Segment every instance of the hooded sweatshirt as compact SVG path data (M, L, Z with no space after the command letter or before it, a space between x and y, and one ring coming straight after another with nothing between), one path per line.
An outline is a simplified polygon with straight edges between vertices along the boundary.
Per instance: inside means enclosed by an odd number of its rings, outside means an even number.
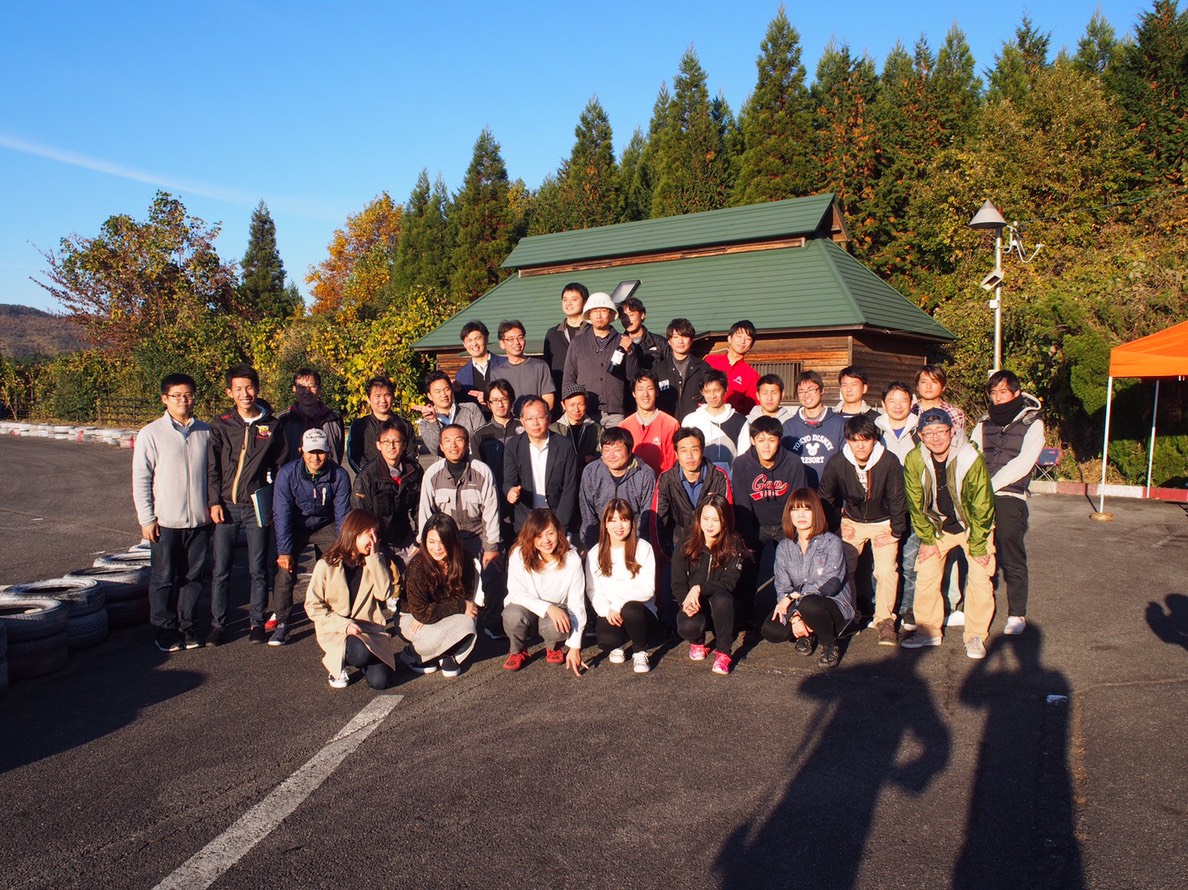
M858 523L877 523L890 520L891 534L900 539L906 536L908 529L908 516L904 492L903 469L896 456L877 441L865 466L860 468L848 441L843 447L842 453L831 458L824 471L819 489L820 497L832 506L836 513Z
M920 443L916 432L919 419L917 415L909 413L904 426L897 432L892 429L891 421L885 414L881 414L876 418L875 423L881 434L884 446L895 455L902 464L908 453Z
M684 418L680 426L698 428L705 436L704 457L730 475L734 459L750 446L749 424L743 415L738 412L729 404L724 404L722 413L713 417L704 405Z
M735 508L736 526L750 547L758 543L760 528L765 527L782 526L784 506L792 491L806 486L806 472L800 457L781 446L771 469L763 468L753 447L735 461L732 481L736 499Z
M1044 446L1044 425L1040 417L1042 406L1038 398L1028 393L1020 393L1018 397L1005 405L991 407L989 412L981 418L971 435L971 441L980 448L992 477L992 485L996 496L1007 496L1025 499L1028 495L1032 472Z
M793 418L785 422L783 426L785 445L800 457L805 467L809 486L819 488L821 474L830 458L839 453L844 443L844 430L845 418L824 406L820 415L813 421L805 416L803 408L799 408Z

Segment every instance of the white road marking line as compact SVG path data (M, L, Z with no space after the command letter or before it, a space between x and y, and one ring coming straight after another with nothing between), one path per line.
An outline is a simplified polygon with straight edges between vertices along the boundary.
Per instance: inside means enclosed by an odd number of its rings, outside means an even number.
M403 695L385 695L374 698L322 749L266 797L242 815L235 823L158 884L156 890L207 888L271 832L332 774L345 758L371 734L402 699Z

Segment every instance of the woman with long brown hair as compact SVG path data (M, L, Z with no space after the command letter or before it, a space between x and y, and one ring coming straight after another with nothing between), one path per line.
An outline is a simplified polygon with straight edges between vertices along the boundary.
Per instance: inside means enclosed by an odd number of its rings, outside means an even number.
M707 658L706 632L710 619L713 625L715 657L712 670L717 674L726 675L732 668L732 644L734 628L735 592L743 572L743 562L749 555L741 538L733 529L733 512L730 504L721 495L711 494L703 498L696 508L690 530L684 543L674 551L672 566L672 594L678 606L677 633L690 644L689 655L691 660L702 661ZM712 618L707 620L707 610Z
M651 544L639 538L634 511L626 500L615 498L608 502L602 513L598 542L587 553L586 589L597 617L596 634L598 644L614 665L626 661L626 644L630 642L635 673L647 673L650 669L647 650L648 637L658 626L655 598L655 559Z
M529 512L508 557L507 593L502 614L503 628L510 641L510 654L503 667L509 670L519 670L531 657L528 647L528 638L537 631L545 642L547 664L564 664L578 676L586 666L581 657L581 643L585 622L585 579L580 555L570 546L560 521L549 508L536 508Z
M855 615L854 594L848 574L842 539L828 531L828 520L816 490L801 487L790 494L784 507L783 522L785 538L776 549L775 584L778 601L773 612L763 623L761 633L769 642L786 642L794 639L796 653L810 657L818 640L822 649L818 664L823 667L835 667L840 659L836 638Z
M324 653L322 661L328 672L330 687L343 688L349 684L349 666L361 669L368 685L374 689L387 689L394 681L395 665L392 639L387 629L383 606L399 590L400 571L379 543L380 520L367 510L355 509L346 516L336 541L317 562L305 597L305 610L314 626L317 641Z
M440 668L444 677L457 677L461 670L460 665L472 652L477 640L477 599L481 599L481 577L477 561L467 555L463 547L457 523L447 514L435 513L425 523L418 552L411 559L407 568L400 606L399 625L401 636L409 642L400 659L417 674L433 673Z

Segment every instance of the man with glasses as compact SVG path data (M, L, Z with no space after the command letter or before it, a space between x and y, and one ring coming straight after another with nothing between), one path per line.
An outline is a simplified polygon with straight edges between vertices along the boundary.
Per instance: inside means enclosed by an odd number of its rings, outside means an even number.
M160 388L165 414L142 429L135 441L132 476L134 502L143 537L151 544L150 618L157 648L168 653L201 646L194 630L194 615L201 591L201 577L210 543L212 527L206 488L210 426L194 417L195 381L185 374L170 374L162 380Z
M968 558L969 572L965 594L964 640L966 655L972 659L986 658L985 644L995 607L992 580L995 570L993 531L996 507L990 473L980 451L963 436L956 436L952 418L942 409L930 408L919 417L920 446L906 456L904 470L904 487L911 523L921 541L917 562L916 588L913 608L917 630L900 640L903 648L940 646L944 619L941 585L947 553L959 547Z
M551 508L565 530L574 529L577 508L578 488L577 456L572 443L566 437L549 433L549 408L539 396L527 396L522 402L520 422L525 432L512 439L505 449L501 489L508 503L514 505L514 527L517 534L533 508Z
M380 459L369 462L355 478L352 488L351 507L369 510L380 520L380 540L388 545L394 553L405 557L415 546L415 531L423 470L419 462L405 456L405 436L403 428L391 420L381 422L376 447Z
M795 385L800 407L792 417L782 424L787 447L800 457L806 471L808 485L818 489L823 471L830 458L839 453L844 443L844 419L823 404L824 387L821 375L814 370L801 372L796 378Z
M554 406L556 389L550 369L541 359L525 356L526 332L522 323L516 320L506 320L500 323L498 331L499 342L506 355L506 362L492 371L491 380L507 380L522 398L531 395L539 396L543 399L551 412ZM517 412L520 406L513 406L513 414Z

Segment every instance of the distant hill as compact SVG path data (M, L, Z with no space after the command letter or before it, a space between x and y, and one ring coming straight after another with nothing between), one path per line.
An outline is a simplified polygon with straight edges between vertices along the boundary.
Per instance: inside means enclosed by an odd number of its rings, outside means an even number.
M21 305L0 304L0 355L12 359L27 358L37 356L53 356L80 350L86 346L80 325L68 319L35 308Z

